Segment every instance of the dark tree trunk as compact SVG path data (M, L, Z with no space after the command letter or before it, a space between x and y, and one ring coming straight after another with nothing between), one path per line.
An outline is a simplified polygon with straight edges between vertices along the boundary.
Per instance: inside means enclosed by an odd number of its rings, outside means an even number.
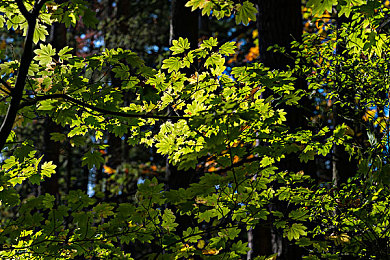
M191 12L191 8L185 7L186 0L172 0L171 11L170 36L170 41L177 39L180 37L186 38L189 40L191 48L196 48L198 45L199 19L199 12ZM180 171L174 166L168 163L167 164L167 170L166 174L169 188L172 189L184 188L188 187L190 183L194 181L194 171ZM193 71L186 71L187 75L193 73Z
M258 28L260 61L267 67L274 69L285 69L294 64L294 60L282 53L266 50L270 47L276 45L285 48L286 54L290 54L290 43L295 40L299 41L301 39L302 29L301 0L257 0L258 9L257 26ZM268 224L259 225L249 234L252 239L251 255L247 258L252 258L263 255L269 255L273 253L278 253L278 259L300 259L302 255L302 251L296 247L287 246L286 242L279 233L275 230L272 221ZM291 130L295 130L305 125L306 120L304 114L301 109L284 106L283 108L287 113L287 124ZM280 169L294 172L305 170L306 166L300 163L297 155L287 155L285 160L278 165ZM305 82L297 80L296 88L305 88ZM275 205L275 210L284 205Z
M45 118L44 128L44 160L47 161L51 161L57 166L56 170L56 174L54 174L49 178L45 179L41 186L41 194L48 193L57 197L58 197L59 193L59 183L58 183L60 171L59 170L60 161L59 159L61 148L61 144L50 139L51 137L51 133L57 132L61 132L62 128L55 123L49 118Z
M60 172L59 165L60 167L60 152L62 148L61 143L51 140L51 133L58 132L63 132L63 128L55 123L50 118L46 118L44 123L45 127L44 132L44 149L45 161L52 161L56 166L57 164L56 173L42 183L41 193L48 193L52 195L59 196L59 183L58 183ZM58 51L66 46L67 42L67 38L66 36L67 32L64 24L54 23L51 27L50 37L49 40L53 47ZM70 178L68 175L66 178Z
M349 178L355 176L357 172L357 168L358 162L354 159L350 160L350 156L345 150L343 146L339 145L333 147L332 164L332 180L334 185L338 186L342 183L346 183ZM343 113L341 108L338 104L333 104L333 123L335 127L344 123L351 126L349 121L348 122L339 115ZM341 28L342 24L345 23L351 22L351 19L344 16L342 16L337 19L337 29ZM340 55L344 55L345 47L339 43L336 48L336 54ZM351 127L355 131L362 131L360 124ZM343 81L342 83L340 78L337 81L337 83L342 90ZM338 66L337 69L342 70L342 66ZM347 92L345 95L340 96L349 96Z
M272 46L276 44L282 47L285 47L288 53L290 49L290 43L294 40L301 40L302 30L301 0L258 0L258 16L257 21L259 40L259 44L260 62L273 69L285 69L287 65L293 65L293 60L288 58L282 54L271 51L267 51L268 47Z
M185 7L186 0L172 0L171 13L170 36L170 42L175 39L177 39L180 37L186 38L189 40L191 48L196 48L198 45L199 18L199 14L197 11L191 12L191 8Z
M191 49L198 48L199 24L199 12L191 12L191 8L185 7L186 0L172 0L171 5L170 37L170 43L174 40L180 37L187 38L190 44ZM166 171L166 179L168 188L171 189L188 188L190 184L196 181L196 175L195 170L191 170L185 171L181 170L169 163L167 158ZM180 232L191 226L192 218L186 215L176 215L176 221L179 225L177 229ZM195 72L188 69L182 71L188 75L190 75Z

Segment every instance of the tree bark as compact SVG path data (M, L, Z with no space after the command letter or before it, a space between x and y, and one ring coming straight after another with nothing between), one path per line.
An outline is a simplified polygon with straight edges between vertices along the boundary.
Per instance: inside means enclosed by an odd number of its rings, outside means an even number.
M191 12L191 8L185 7L186 0L172 0L171 5L170 37L170 44L172 40L179 39L179 37L187 38L192 49L197 48L198 46L199 20L199 12ZM195 170L191 170L186 171L180 170L175 166L169 163L168 159L167 157L166 166L166 179L168 188L171 189L188 188L191 183L195 182L196 178ZM177 214L176 217L176 222L179 224L177 228L179 233L186 229L188 227L192 226L192 219L190 216ZM188 76L195 72L190 69L182 70Z
M268 48L276 44L282 47L286 48L287 54L290 49L290 43L294 40L300 40L302 33L302 25L301 4L301 0L258 0L258 12L257 23L258 29L260 61L272 69L285 69L287 65L293 65L293 60L280 53L275 53L272 51L267 51Z
M46 1L43 0L35 2L33 10L31 12L27 11L27 10L22 0L17 0L16 3L19 9L22 14L26 19L28 23L27 33L24 44L24 48L20 62L15 85L11 92L11 100L5 117L0 128L0 151L4 148L7 139L13 127L17 113L20 108L19 106L21 102L23 95L25 85L29 68L33 57L33 37L37 21L37 18L40 10Z
M357 167L358 163L355 159L350 160L350 156L345 150L343 146L339 145L335 145L332 150L332 181L334 186L338 186L342 183L346 183L349 178L355 176L357 172ZM350 123L343 119L340 115L342 111L338 104L333 104L333 128L344 123L350 126ZM337 18L337 29L341 28L342 24L351 22L351 19L343 16ZM343 54L345 50L344 46L340 44L337 44L336 49L336 55L346 55L348 54ZM336 83L339 85L340 89L342 89L343 82L338 78ZM359 124L351 127L356 131L361 127ZM341 65L336 68L341 71L343 69ZM349 96L347 92L345 96Z
M42 193L48 193L52 195L59 196L59 185L58 181L61 173L60 168L60 152L62 148L61 143L51 140L51 133L64 131L63 127L59 126L49 118L46 118L44 123L45 127L44 132L44 157L45 161L53 161L53 164L57 165L56 174L52 175L51 178L45 180L42 184L41 188ZM58 23L54 23L51 27L51 29L49 41L53 47L57 52L63 48L67 45L67 31L65 25ZM65 178L70 180L71 176L64 176ZM70 163L69 159L67 163Z
M170 35L170 44L174 40L180 37L186 38L189 40L191 48L198 48L199 21L199 14L197 11L191 12L191 8L185 7L186 0L172 0L171 12Z
M290 43L295 40L301 40L302 30L301 0L257 0L258 13L257 22L258 31L260 62L272 69L284 69L294 64L294 60L284 54L266 50L272 46L277 45L286 49L286 54L290 54ZM260 224L249 234L252 238L252 245L250 258L278 253L278 259L300 259L302 255L301 249L294 247L286 246L286 242L273 226L272 223L266 224ZM287 124L292 130L296 130L300 126L304 125L305 119L301 109L284 106L283 108L287 113ZM280 169L295 172L303 169L304 167L299 161L296 155L291 155L278 165ZM297 81L296 88L305 88L304 82ZM276 205L277 208L282 205ZM268 95L266 90L265 95Z

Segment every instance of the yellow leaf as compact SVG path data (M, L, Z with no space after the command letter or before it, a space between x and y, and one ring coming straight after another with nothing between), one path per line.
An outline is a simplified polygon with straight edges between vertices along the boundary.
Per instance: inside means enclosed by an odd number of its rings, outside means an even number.
M208 250L206 249L202 250L202 254L207 255L207 254L210 255L216 255L218 254L220 250L218 250L214 248L212 249L208 249Z
M4 39L0 44L0 49L5 49L6 47L6 42Z
M374 119L375 115L377 111L376 109L370 109L369 111L368 109L363 117L364 120L367 121Z
M252 37L253 39L257 39L258 35L258 30L256 29L252 31Z
M199 240L197 244L197 247L200 249L204 248L205 244L205 241L203 240Z

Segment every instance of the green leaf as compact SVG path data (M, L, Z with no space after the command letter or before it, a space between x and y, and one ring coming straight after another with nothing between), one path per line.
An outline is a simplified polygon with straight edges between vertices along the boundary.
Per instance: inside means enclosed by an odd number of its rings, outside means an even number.
M247 242L243 243L240 239L238 242L233 244L231 248L231 250L239 254L247 254L247 253L250 249Z
M297 209L299 210L294 210L289 213L289 217L293 219L293 220L300 221L304 221L308 218L309 218L308 212L309 212L308 210L304 209Z
M43 111L47 111L51 110L56 107L52 104L58 102L55 100L43 100L38 103L38 107L37 110Z
M39 61L39 64L43 66L46 66L52 62L52 58L56 53L55 47L54 49L53 49L51 44L45 45L41 44L40 47L41 48L34 51L36 55L33 59Z
M101 153L97 151L92 151L94 152L89 152L85 154L82 158L82 166L87 165L89 169L90 168L93 168L94 165L97 168L99 168L102 163L104 163L104 159Z
M173 46L169 49L174 52L172 54L172 55L176 55L182 53L186 50L190 48L190 44L188 40L189 39L184 39L181 37L180 36L179 40L173 40L172 43Z
M46 193L42 199L42 203L44 207L48 209L52 209L55 201L55 197L52 195Z
M168 73L171 73L173 71L178 71L181 67L181 65L180 58L176 57L170 57L170 58L163 61L162 69L168 69Z
M58 55L61 60L66 61L64 60L69 60L72 56L72 54L67 53L73 50L73 48L66 46L64 48L59 51Z
M88 8L87 6L83 11L84 11L84 14L82 15L82 19L85 26L91 28L95 29L97 24L99 23L99 21L96 16L96 13Z
M116 79L117 78L120 78L122 80L126 80L130 77L129 68L129 67L124 64L121 63L120 66L118 66L112 69L112 70L115 74Z
M305 230L308 228L299 223L294 223L290 226L292 227L287 228L287 230L285 230L285 234L287 234L287 237L290 241L294 239L297 240L301 237L299 236L304 236L308 233Z
M228 56L235 53L236 45L236 43L234 42L227 42L221 46L219 50L219 53L223 55Z
M168 209L165 209L162 218L162 227L167 230L170 231L174 231L175 229L178 225L179 224L175 223L176 216L173 214L172 210Z
M62 133L61 133L53 132L55 133L50 133L51 137L50 139L57 142L62 142L66 140L66 135Z
M333 5L337 5L338 1L339 0L309 0L306 5L308 7L312 8L312 11L313 15L316 14L323 14L325 11L326 10L331 13L332 11Z
M0 15L0 28L3 28L5 24L6 21L3 15Z
M198 7L200 10L207 1L205 0L191 0L189 1L184 5L187 7L192 7L191 10L192 11L196 10Z
M40 41L44 42L46 40L46 36L50 33L47 32L46 26L39 23L36 26L33 37L33 42L36 44Z
M18 184L22 184L22 182L27 178L23 177L13 177L15 178L11 178L9 181L9 183L13 186L17 185Z
M114 215L114 212L112 211L114 207L106 203L103 203L96 206L91 210L101 218L106 218L106 217Z
M248 1L245 1L242 5L238 4L237 4L236 8L237 12L235 16L236 24L240 24L241 22L245 25L248 25L251 20L254 21L256 21L256 16L257 10L254 5L254 4Z
M208 39L203 41L201 45L199 46L202 48L208 49L211 50L212 48L217 46L218 44L218 42L216 38L211 37Z
M55 173L55 170L57 166L52 163L52 161L48 162L44 162L41 168L41 175L47 177L51 177L51 175Z
M221 54L214 53L206 60L205 65L208 69L209 66L221 66L225 63L225 59L221 56Z

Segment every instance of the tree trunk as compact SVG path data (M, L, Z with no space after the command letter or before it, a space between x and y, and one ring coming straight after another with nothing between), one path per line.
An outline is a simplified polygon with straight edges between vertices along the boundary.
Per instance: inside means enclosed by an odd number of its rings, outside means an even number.
M171 11L170 36L170 42L175 39L177 39L180 37L186 38L189 40L191 48L195 48L198 46L199 16L199 12L191 12L191 8L185 7L186 0L172 0ZM167 162L166 180L168 180L168 184L169 188L174 189L183 188L188 187L190 183L194 180L194 171L179 171L176 167L172 165ZM194 71L189 71L184 71L188 74L194 73Z
M345 150L343 146L339 145L334 145L332 152L332 181L334 186L338 186L342 183L346 183L349 178L355 176L357 172L357 167L358 163L355 159L350 160L350 156ZM338 115L342 114L341 107L337 107L340 105L333 104L333 128L344 123L350 126L350 122L346 122L343 118ZM351 22L351 19L343 16L337 18L337 29L341 28L342 24ZM336 55L344 55L345 48L342 44L337 44L336 49ZM359 124L351 127L355 131L362 127ZM337 79L337 83L342 90L343 81L341 83L341 79ZM337 70L342 70L342 66L338 66ZM348 97L348 94L344 95Z
M301 39L302 29L301 0L257 0L258 11L257 24L258 29L260 62L272 69L284 69L294 64L294 60L281 53L266 50L270 47L276 45L285 48L286 54L290 54L290 42ZM287 246L286 242L273 226L272 222L268 224L258 225L249 236L252 237L252 245L250 258L274 253L278 253L278 259L300 259L302 255L301 249L295 247ZM305 124L305 118L301 109L284 106L283 108L287 113L287 124L293 131ZM283 162L278 165L281 170L294 171L304 170L304 166L300 163L297 155L289 155ZM305 82L297 81L297 88L305 88ZM276 205L276 207L281 207L281 205Z
M198 48L199 14L197 11L191 12L191 8L185 7L186 0L172 0L171 12L170 35L170 44L174 40L180 37L186 38L189 40L191 48Z
M301 4L301 0L258 0L258 11L257 24L258 28L260 61L272 69L285 69L287 65L293 65L293 60L279 53L275 53L272 51L267 51L268 47L272 46L276 44L282 47L285 47L288 54L290 47L290 43L294 40L300 40L302 33L302 25Z
M191 8L185 7L186 0L172 0L171 5L170 37L170 43L174 40L180 37L187 38L192 49L197 48L198 46L199 20L199 12L191 12ZM196 175L195 170L190 170L186 171L180 170L175 166L169 163L167 157L166 170L166 179L168 188L171 189L188 188L190 184L196 181ZM177 229L179 233L191 226L193 219L189 216L176 214L176 222L179 224ZM190 68L182 71L188 76L194 73Z
M57 197L58 197L59 193L59 183L58 183L60 172L60 159L61 143L51 140L51 133L58 132L63 132L63 128L55 123L50 118L46 118L44 123L45 127L44 132L44 149L45 161L52 161L56 166L57 164L56 173L42 183L42 193L48 193ZM66 46L67 42L67 38L66 36L67 32L66 28L64 24L54 23L51 28L50 36L49 40L53 47L58 51ZM67 176L66 178L71 178Z

